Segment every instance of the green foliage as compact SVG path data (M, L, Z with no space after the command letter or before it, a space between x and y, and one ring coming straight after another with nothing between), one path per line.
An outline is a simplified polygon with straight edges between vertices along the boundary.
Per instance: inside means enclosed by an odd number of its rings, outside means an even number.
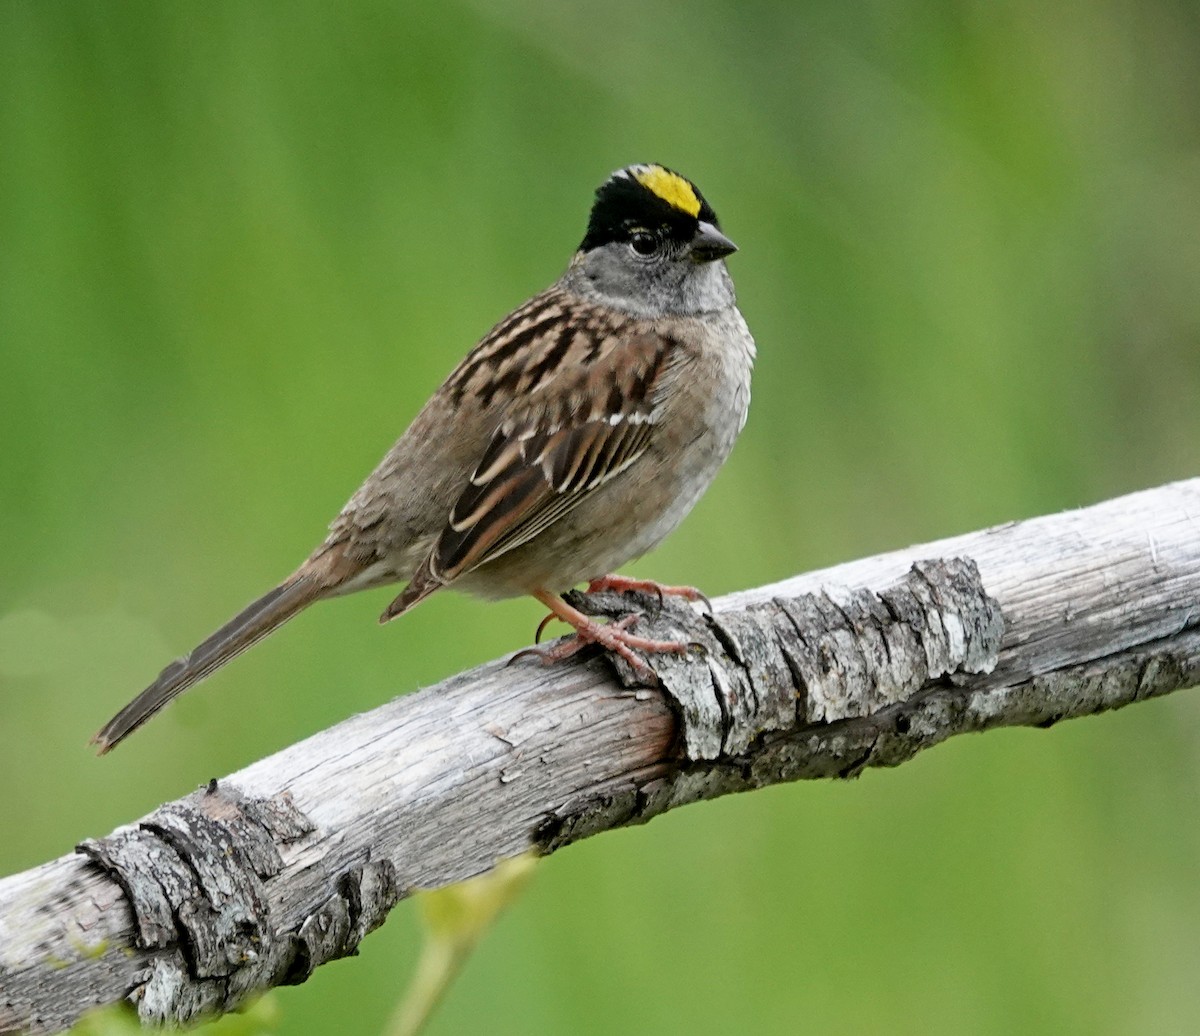
M1200 469L1200 77L1200 25L1189 5L1160 0L1049 4L1024 0L774 4L743 0L408 4L9 0L0 6L0 576L0 787L0 874L32 866L342 717L528 642L541 611L529 601L489 605L445 594L381 631L376 594L321 605L171 708L110 757L93 759L86 738L165 664L292 568L447 370L498 317L556 276L582 234L591 189L630 160L661 160L697 180L742 250L730 263L761 352L749 426L727 469L683 529L631 571L719 592L910 542L1085 503ZM1197 704L1183 695L1097 720L965 740L849 785L793 786L696 807L552 856L527 894L483 944L428 1030L433 1033L791 1032L948 1034L1194 1032L1199 1026L1196 865ZM356 957L278 994L278 1035L382 1031L417 953L414 911L405 905Z
M276 994L268 994L240 1011L226 1015L197 1029L206 1036L273 1036L277 1032L281 1013ZM72 1036L137 1036L146 1032L139 1022L135 1011L127 1003L99 1009L92 1011L70 1030Z
M422 921L423 939L415 973L392 1021L385 1030L385 1036L415 1036L424 1029L472 953L503 911L517 901L533 874L538 858L532 850L519 856L499 861L492 870L468 880L438 889L417 891L414 896Z
M119 1004L97 1009L84 1016L70 1031L73 1036L136 1036L144 1031L141 1026L132 1007L126 1004Z

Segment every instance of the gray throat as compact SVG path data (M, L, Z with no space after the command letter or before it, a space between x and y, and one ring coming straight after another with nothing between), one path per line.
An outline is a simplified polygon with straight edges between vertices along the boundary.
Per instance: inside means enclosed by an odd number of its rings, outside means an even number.
M736 304L734 285L722 259L697 265L684 261L676 268L677 276L666 279L642 279L623 264L613 262L612 257L601 254L577 252L559 282L560 286L586 300L617 309L636 317L653 318L671 315L690 316L728 310Z

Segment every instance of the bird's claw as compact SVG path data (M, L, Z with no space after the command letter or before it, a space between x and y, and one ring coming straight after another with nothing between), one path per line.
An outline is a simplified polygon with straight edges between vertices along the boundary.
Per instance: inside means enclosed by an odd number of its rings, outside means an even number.
M658 640L639 636L628 631L638 619L639 615L629 615L616 621L604 624L593 621L576 628L575 634L549 646L526 648L510 657L508 665L524 657L535 657L545 665L567 659L594 644L619 656L629 664L640 681L656 686L659 680L653 669L637 652L652 653L686 653L691 645L685 642Z
M631 592L653 593L658 598L658 606L661 611L666 596L676 596L693 603L702 603L710 615L714 612L709 598L695 587L680 585L679 586L663 584L653 580L642 580L616 575L606 575L589 582L586 593L597 593L608 591L620 593Z

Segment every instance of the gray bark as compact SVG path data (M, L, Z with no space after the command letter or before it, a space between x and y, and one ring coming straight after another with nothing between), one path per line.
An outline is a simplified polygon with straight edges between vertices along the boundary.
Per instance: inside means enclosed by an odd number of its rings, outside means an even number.
M0 880L0 1032L60 1032L92 1006L131 997L146 1022L186 1021L225 1010L273 985L303 981L321 963L348 954L409 890L461 880L532 847L547 852L602 830L639 822L686 803L793 779L855 776L868 766L893 766L955 734L1009 725L1049 726L1062 719L1102 711L1200 683L1200 483L1200 478L1128 496L1086 509L1017 523L860 561L719 599L713 616L677 602L603 595L579 603L602 615L644 608L638 631L693 643L687 655L652 657L661 688L635 687L632 673L605 658L544 668L533 661L497 661L339 724L40 867Z

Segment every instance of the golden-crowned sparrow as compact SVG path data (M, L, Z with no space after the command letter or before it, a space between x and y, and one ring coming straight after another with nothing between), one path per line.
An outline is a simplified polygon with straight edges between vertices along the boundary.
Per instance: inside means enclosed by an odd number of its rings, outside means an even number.
M110 749L174 697L319 599L396 582L408 583L380 618L393 619L441 587L450 586L494 599L530 594L577 630L574 638L542 651L544 659L560 659L585 643L598 643L646 669L634 652L683 650L682 644L647 640L628 632L629 619L601 626L557 596L584 580L597 588L650 587L697 597L696 592L604 575L659 543L694 506L728 455L747 415L755 345L737 305L724 260L736 247L718 228L717 217L692 182L657 164L643 164L618 170L598 189L584 239L562 278L497 324L451 374L331 525L328 537L296 571L164 672L93 738L101 752Z

